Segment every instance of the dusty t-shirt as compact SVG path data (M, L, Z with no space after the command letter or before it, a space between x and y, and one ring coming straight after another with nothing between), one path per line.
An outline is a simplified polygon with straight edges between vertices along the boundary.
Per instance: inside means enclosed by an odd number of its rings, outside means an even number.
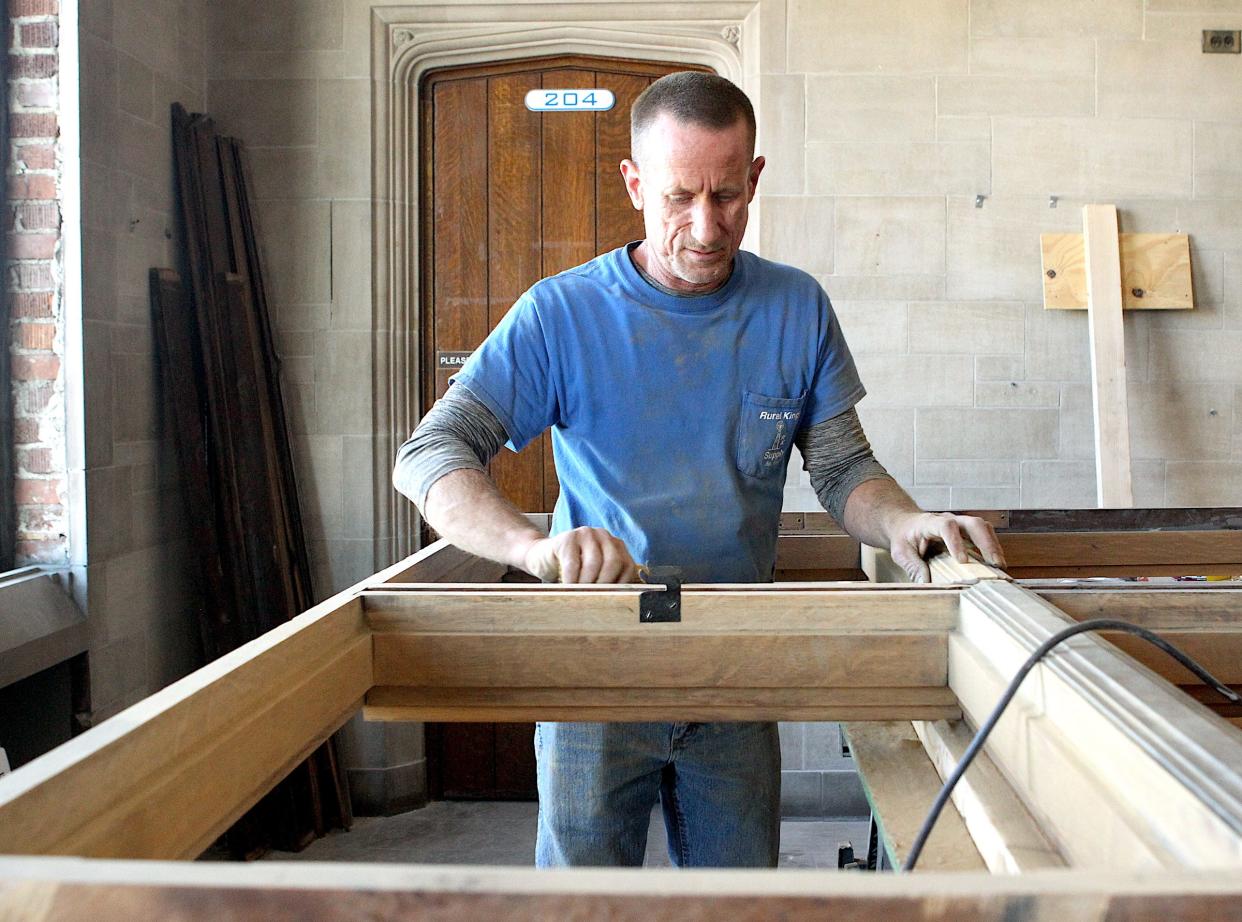
M635 560L653 566L678 566L687 582L755 582L771 580L786 470L795 431L843 413L865 394L827 295L814 279L798 269L739 251L727 284L708 295L686 298L659 291L641 278L623 246L578 267L541 281L525 292L457 376L502 422L516 452L550 426L561 491L552 522L553 534L583 525L603 527L624 541Z

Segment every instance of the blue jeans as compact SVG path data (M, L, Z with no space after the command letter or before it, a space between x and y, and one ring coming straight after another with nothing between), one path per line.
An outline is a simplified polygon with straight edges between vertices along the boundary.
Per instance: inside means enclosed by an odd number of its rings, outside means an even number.
M775 867L779 853L780 749L776 723L676 723L543 723L536 725L535 742L538 770L539 814L535 864L540 867L589 866L642 866L651 811L658 798L663 808L670 859L678 867Z

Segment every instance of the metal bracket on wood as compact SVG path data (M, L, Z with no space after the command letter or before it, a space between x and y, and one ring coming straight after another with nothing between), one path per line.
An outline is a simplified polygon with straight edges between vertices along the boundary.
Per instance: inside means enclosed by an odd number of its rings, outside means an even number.
M677 567L655 567L646 569L643 573L644 582L651 584L662 584L665 588L661 590L648 590L640 594L640 623L665 623L682 621L680 604L681 572Z

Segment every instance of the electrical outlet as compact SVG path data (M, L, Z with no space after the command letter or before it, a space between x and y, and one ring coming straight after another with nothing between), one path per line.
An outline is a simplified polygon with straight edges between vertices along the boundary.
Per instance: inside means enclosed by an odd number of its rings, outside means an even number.
M1202 52L1207 53L1215 53L1220 54L1224 53L1237 54L1242 53L1242 30L1202 30Z

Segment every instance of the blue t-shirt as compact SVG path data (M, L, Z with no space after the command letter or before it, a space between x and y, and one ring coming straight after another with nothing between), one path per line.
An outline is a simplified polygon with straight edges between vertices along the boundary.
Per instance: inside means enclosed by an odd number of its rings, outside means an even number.
M706 296L682 297L661 292L641 277L623 246L587 263L538 282L521 297L455 377L497 415L517 452L550 426L560 492L552 523L553 534L581 526L602 527L622 540L638 563L680 567L686 582L760 582L772 580L786 469L795 430L838 416L865 394L827 295L811 275L740 250L727 284Z

